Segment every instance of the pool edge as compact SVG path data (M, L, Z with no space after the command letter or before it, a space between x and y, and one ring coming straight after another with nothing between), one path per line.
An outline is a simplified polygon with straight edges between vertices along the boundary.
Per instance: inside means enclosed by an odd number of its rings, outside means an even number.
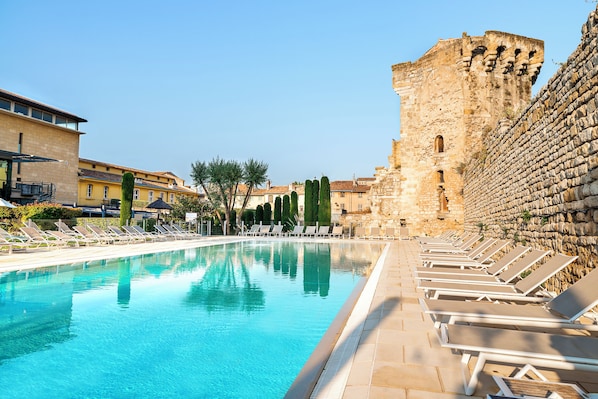
M337 314L324 335L285 394L284 399L307 399L312 397L319 385L330 385L335 379L336 385L341 384L343 388L348 377L349 367L339 373L337 368L332 375L324 375L328 365L336 352L344 351L338 347L342 336L360 336L364 326L365 314L356 314L364 311L358 307L367 306L366 313L373 300L373 295L391 245L386 243L382 252L368 276L361 278ZM355 331L349 333L347 330L351 328L351 324L355 324ZM351 354L351 362L357 345L356 341ZM356 322L355 318L363 320Z

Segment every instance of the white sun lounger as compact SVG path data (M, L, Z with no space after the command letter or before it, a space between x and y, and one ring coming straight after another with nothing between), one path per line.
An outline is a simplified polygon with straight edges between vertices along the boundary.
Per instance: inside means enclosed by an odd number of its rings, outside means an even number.
M303 234L304 226L300 225L296 225L291 232L288 233L289 236L300 236Z
M460 260L467 261L475 261L475 259L481 256L484 251L485 251L498 240L490 238L482 241L474 248L467 253L420 253L420 259L425 263L429 261L433 261L438 260L442 261L444 260L451 261L455 260L456 261Z
M598 372L598 338L588 336L556 334L455 324L450 325L442 324L439 330L440 345L462 353L461 365L465 394L472 395L475 391L480 373L487 361L506 363L514 365L529 365L564 370L580 370ZM478 358L470 373L469 362L472 356Z
M455 254L454 256L441 256L435 257L433 256L424 258L422 257L423 264L427 267L440 267L444 266L449 267L457 267L464 268L468 266L474 266L483 267L483 265L493 262L491 258L509 244L509 240L492 240L491 244L487 247L482 249L478 255L473 253L466 255Z
M535 301L546 301L546 297L536 295L544 282L574 261L578 256L569 256L561 254L557 254L515 284L499 284L495 285L483 284L465 284L445 282L421 281L418 287L426 291L426 296L436 299L442 296L453 296L482 299L487 298L492 300Z
M492 275L479 270L477 274L471 274L464 275L457 273L418 274L415 279L422 280L428 280L434 282L450 282L466 284L499 284L510 283L534 265L538 261L549 253L549 251L537 250L533 250L528 254L515 262L509 267L496 275Z
M558 328L566 327L598 331L598 324L582 324L579 319L598 304L598 268L594 270L551 300L541 305L525 304L496 303L484 301L435 300L420 299L420 303L425 313L430 314L436 324L445 323L451 324L460 323L482 323L537 327Z
M489 275L497 275L531 249L530 247L517 246L495 262L494 264L488 265L469 265L466 267L460 267L448 266L444 267L440 266L434 267L417 267L415 270L416 275L420 276L451 273L461 275L466 275L470 274L477 275L481 273L485 273Z
M449 254L458 253L467 253L475 243L479 241L483 237L479 234L475 234L470 236L465 240L457 246L450 244L431 244L421 245L421 249L425 252L436 253L445 253Z

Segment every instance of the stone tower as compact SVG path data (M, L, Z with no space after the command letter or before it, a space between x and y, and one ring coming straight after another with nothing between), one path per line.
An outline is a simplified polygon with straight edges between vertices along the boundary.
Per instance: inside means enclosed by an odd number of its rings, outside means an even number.
M417 61L392 65L393 87L401 99L400 113L401 119L400 140L394 140L388 169L379 168L376 173L377 181L371 189L371 225L407 225L412 235L436 234L447 229L462 229L464 221L462 170L469 157L485 157L480 138L494 129L500 119L513 117L528 105L531 99L531 89L543 63L543 41L495 31L487 31L484 36L471 37L464 33L461 39L441 40Z

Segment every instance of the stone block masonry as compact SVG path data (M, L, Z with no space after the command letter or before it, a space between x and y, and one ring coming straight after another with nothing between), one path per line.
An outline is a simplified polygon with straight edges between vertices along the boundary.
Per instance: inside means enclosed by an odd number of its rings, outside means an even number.
M482 228L490 235L497 237L508 237L518 241L564 253L578 255L579 259L566 275L565 286L598 265L598 7L583 25L581 43L559 70L521 113L511 119L502 119L497 127L482 138L480 149L467 164L464 173L464 209L466 229L473 231Z

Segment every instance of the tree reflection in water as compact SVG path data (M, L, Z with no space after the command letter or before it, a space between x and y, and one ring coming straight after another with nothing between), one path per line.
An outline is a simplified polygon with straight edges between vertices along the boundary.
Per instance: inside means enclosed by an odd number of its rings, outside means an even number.
M117 297L117 302L120 306L124 307L128 307L130 301L131 295L131 277L130 258L125 258L120 261L118 267L118 274Z
M265 295L262 289L251 281L250 275L244 257L243 251L238 251L233 254L227 254L226 246L204 248L205 253L204 260L209 259L208 268L200 281L192 284L185 300L188 305L202 305L210 312L226 310L231 311L240 310L248 313L264 309L265 303Z
M304 251L304 291L306 294L317 293L322 297L328 296L330 285L330 272L331 266L330 245L326 243L305 244Z

